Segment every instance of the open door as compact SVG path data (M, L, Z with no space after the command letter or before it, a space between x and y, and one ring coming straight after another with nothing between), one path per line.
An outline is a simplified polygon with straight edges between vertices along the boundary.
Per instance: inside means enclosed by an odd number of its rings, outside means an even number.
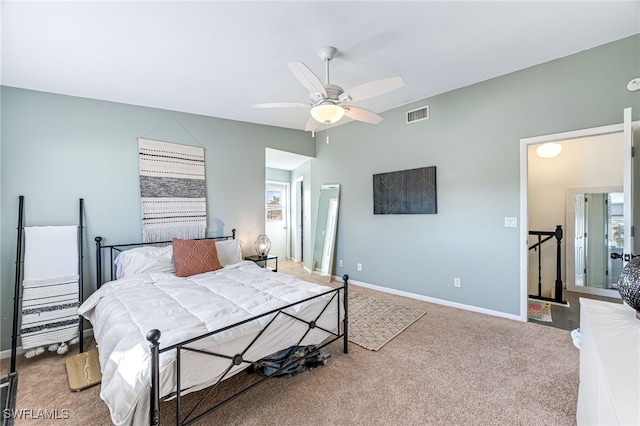
M278 256L281 259L289 259L289 236L288 232L289 210L288 202L289 196L289 184L282 182L276 182L266 181L266 214L265 231L271 242L271 249L270 254Z
M632 121L632 108L627 108L624 110L623 133L623 153L624 167L623 171L624 185L623 227L622 231L623 245L623 253L622 257L623 267L630 261L632 257L638 254L635 250L634 223L633 213L634 209L634 181L634 169L633 165L634 161L633 150L634 132L637 131L637 125L635 130Z

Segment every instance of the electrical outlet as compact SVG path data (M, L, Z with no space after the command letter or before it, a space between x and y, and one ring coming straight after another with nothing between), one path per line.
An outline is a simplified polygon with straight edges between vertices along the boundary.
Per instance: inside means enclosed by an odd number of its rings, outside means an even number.
M359 263L357 265L357 271L362 271L362 265L363 264Z
M460 278L454 278L454 287L461 287L461 282Z
M339 267L343 267L343 261L341 258L339 261Z

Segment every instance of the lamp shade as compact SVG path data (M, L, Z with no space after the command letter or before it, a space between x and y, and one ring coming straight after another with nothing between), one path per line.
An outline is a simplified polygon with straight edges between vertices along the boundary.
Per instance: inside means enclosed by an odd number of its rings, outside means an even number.
M326 102L316 106L312 108L310 112L312 117L317 121L328 124L334 123L338 121L343 117L345 112L343 108L330 102Z
M636 310L636 317L640 320L640 257L635 257L630 261L629 261L620 274L618 280L618 290L621 297L627 305Z
M271 248L271 243L269 239L266 234L263 234L259 235L255 242L254 246L258 255L259 256L263 257L267 256Z
M559 155L562 150L562 145L557 143L552 142L548 142L541 145L536 148L536 152L539 157L544 158L551 158Z

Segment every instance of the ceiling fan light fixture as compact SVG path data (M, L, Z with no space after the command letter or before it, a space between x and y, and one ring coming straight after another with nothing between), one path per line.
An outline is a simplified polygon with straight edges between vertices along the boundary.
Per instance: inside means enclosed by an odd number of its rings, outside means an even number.
M317 121L323 123L327 124L331 124L336 122L340 120L345 114L345 110L340 106L329 102L325 102L312 108L310 112L312 117Z
M309 102L305 104L297 102L280 102L251 105L256 108L272 108L307 107L312 106L309 117L304 127L304 131L314 131L319 127L318 123L326 125L328 130L329 125L338 122L344 115L353 120L372 124L376 124L383 120L381 116L371 111L350 104L350 102L356 102L371 98L404 87L404 80L399 76L388 77L367 82L354 87L346 92L339 86L330 83L329 74L329 64L337 53L337 48L330 46L326 46L318 49L318 54L325 63L326 79L322 81L303 62L286 62L294 77L309 91ZM342 104L346 104L343 108Z
M562 145L557 143L552 142L548 142L541 145L536 148L536 152L539 157L544 158L551 158L559 155L562 150Z

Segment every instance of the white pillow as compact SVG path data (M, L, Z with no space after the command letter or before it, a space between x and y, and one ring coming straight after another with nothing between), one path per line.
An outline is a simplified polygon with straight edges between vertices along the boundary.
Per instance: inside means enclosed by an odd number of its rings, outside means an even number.
M229 240L216 241L215 244L218 255L218 259L221 265L225 266L233 264L242 261L242 241L237 239L231 239Z
M114 262L116 266L116 278L119 279L132 275L153 272L175 273L175 267L173 261L173 247L170 245L165 247L156 247L152 246L146 247L139 247L121 252L116 258Z

